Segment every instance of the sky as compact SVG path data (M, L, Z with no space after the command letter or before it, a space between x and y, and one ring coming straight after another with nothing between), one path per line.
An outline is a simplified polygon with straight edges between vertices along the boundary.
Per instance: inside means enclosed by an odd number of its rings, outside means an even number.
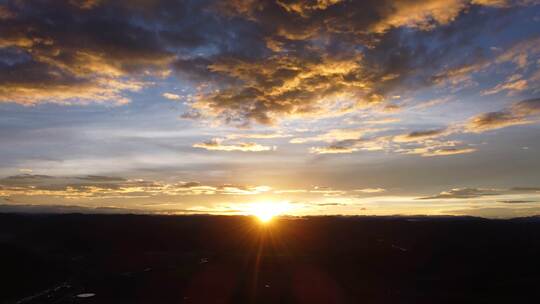
M362 0L237 0L223 1L201 0L0 0L0 211L186 214L249 214L254 205L264 204L288 215L464 215L498 218L540 215L540 0Z

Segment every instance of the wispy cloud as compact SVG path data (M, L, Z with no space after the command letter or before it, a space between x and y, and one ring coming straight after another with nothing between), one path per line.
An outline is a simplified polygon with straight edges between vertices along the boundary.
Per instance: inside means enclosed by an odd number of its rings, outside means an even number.
M241 142L230 144L225 144L222 140L218 139L213 139L208 141L194 144L193 147L198 148L204 149L212 151L225 151L230 152L234 151L247 152L261 152L277 150L275 146L266 146L251 142Z

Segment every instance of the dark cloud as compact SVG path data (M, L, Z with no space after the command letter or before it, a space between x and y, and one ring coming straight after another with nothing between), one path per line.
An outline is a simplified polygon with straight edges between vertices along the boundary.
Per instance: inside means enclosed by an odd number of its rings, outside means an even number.
M127 101L123 92L140 90L143 86L143 76L163 76L170 72L172 63L178 56L195 52L198 47L209 46L207 35L213 35L205 24L211 24L212 15L203 13L208 1L98 1L67 0L63 1L9 1L2 11L9 10L13 17L0 19L0 48L17 49L19 60L8 59L0 61L0 85L1 101L28 104L43 102L69 103L102 102L122 103Z
M398 89L406 91L443 81L449 77L443 72L450 68L461 68L478 56L454 56L458 51L465 49L474 41L469 35L481 34L476 30L483 27L487 16L478 12L481 6L503 7L510 4L503 1L468 1L435 0L431 1L364 1L360 4L349 1L229 1L220 6L233 17L247 18L263 31L266 45L270 52L255 58L245 58L234 56L212 58L213 63L206 72L228 79L230 84L221 90L202 92L192 105L208 115L241 124L251 120L268 125L283 117L319 117L346 111L385 101L390 93ZM473 12L474 16L452 28L450 24L458 19L463 11ZM419 31L403 31L403 26ZM381 109L394 109L398 106L390 105ZM441 25L446 26L441 30L434 30Z
M383 102L390 93L398 89L410 90L437 82L433 76L448 68L446 59L453 58L458 50L467 48L474 40L465 38L475 34L485 20L494 15L478 13L483 6L503 7L503 1L468 1L456 0L364 1L360 3L336 0L314 1L219 1L161 0L113 1L105 0L13 1L0 7L0 101L30 105L45 102L68 104L96 102L120 104L128 102L127 92L140 90L149 84L145 76L164 77L172 73L181 79L194 82L198 91L189 102L191 109L182 117L195 118L211 117L235 124L244 125L254 122L270 124L284 117L323 116ZM451 67L462 67L465 62L452 62ZM462 34L463 23L467 23L467 34ZM398 109L395 104L380 109ZM461 23L459 31L452 23Z

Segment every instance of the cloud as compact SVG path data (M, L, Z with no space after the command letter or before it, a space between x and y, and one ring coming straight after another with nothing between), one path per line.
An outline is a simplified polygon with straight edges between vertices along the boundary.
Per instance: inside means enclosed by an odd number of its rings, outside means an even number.
M339 32L345 31L360 34L367 32L380 34L397 27L409 27L427 30L439 25L446 24L454 20L460 12L468 8L472 4L486 6L503 6L507 4L505 0L475 0L471 1L455 0L403 1L365 1L358 5L353 5L346 1L338 0L312 1L307 0L285 1L279 1L275 4L258 1L232 1L226 6L234 13L246 15L255 20L260 20L260 15L272 13L277 16L281 11L302 17L298 22L290 21L283 25L277 25L275 31L281 35L290 38L308 38L316 31L316 26L323 27L326 31ZM292 28L292 24L297 25L297 29ZM334 20L338 16L343 16L338 20ZM261 18L263 23L269 20Z
M5 20L10 19L15 17L15 15L8 7L4 5L0 5L0 20Z
M68 205L70 206L62 205L42 205L20 204L0 204L0 212L7 213L24 213L47 214L64 214L75 213L98 214L145 214L150 211L124 208L108 207L96 207L80 206Z
M54 179L54 176L35 174L25 173L23 174L16 175L12 176L9 176L3 179L3 181L24 181L29 180L33 181L38 180L43 180Z
M0 197L10 198L17 197L51 197L75 200L84 199L88 200L99 199L146 198L161 196L227 195L253 195L267 192L273 189L269 186L261 185L256 186L227 184L215 185L206 185L196 181L182 182L164 182L138 179L126 179L119 177L97 176L55 177L43 175L36 175L22 174L24 175L11 176L0 179Z
M291 139L290 143L296 144L300 144L310 142L336 142L350 140L360 139L363 135L379 131L382 129L364 128L356 128L354 129L333 129L321 134L315 136L309 137L299 137Z
M67 105L96 103L122 105L130 102L130 95L154 84L152 79L173 76L176 80L191 84L196 90L189 99L186 112L180 117L192 119L208 119L241 126L252 123L275 124L284 119L302 117L317 118L339 116L362 108L376 106L380 111L399 110L398 104L382 104L397 91L407 91L437 83L461 73L470 73L474 68L465 69L466 58L448 67L448 58L463 58L453 53L468 48L467 43L456 44L456 40L467 35L454 28L444 28L444 33L436 31L443 25L449 27L459 19L478 12L477 7L507 7L526 4L521 1L509 3L499 0L363 1L359 3L339 0L219 1L172 1L45 0L41 1L16 1L0 6L0 101L30 105L53 103ZM497 60L525 65L522 52L535 52L534 44L523 44L520 49L500 55ZM464 21L471 28L482 23L473 16ZM164 92L163 97L176 100L185 96ZM432 48L424 46L428 39ZM403 27L414 31L401 31Z
M285 138L293 136L290 134L283 133L279 131L277 132L272 132L250 133L242 133L230 134L225 137L228 139L232 139L230 140L239 139L270 139Z
M419 198L419 199L423 200L438 199L462 199L475 198L487 196L499 195L500 191L496 189L467 188L456 188L448 191L444 191L437 195Z
M451 148L446 148L431 150L425 151L427 152L422 152L421 155L425 157L442 156L455 155L472 153L478 151L474 148L457 148L449 147Z
M167 64L173 57L167 51L156 48L157 42L151 33L125 20L98 17L100 13L82 11L58 1L47 3L26 2L11 6L16 17L0 25L0 46L12 50L17 60L2 61L0 65L0 101L31 105L46 102L65 104L105 103L124 104L130 100L122 93L141 90L145 83L135 74L161 75L168 70ZM108 36L102 36L103 27L107 28Z
M370 28L374 31L380 33L384 32L393 27L399 27L403 26L420 28L426 30L432 28L438 24L446 24L454 20L462 10L467 7L467 3L463 1L443 0L430 0L422 2L404 1L393 2L389 9L391 13L387 13L386 17L379 21Z
M164 77L170 74L176 54L186 46L195 47L204 41L200 37L201 33L179 23L184 22L196 28L197 18L203 24L207 19L201 13L190 18L188 11L192 9L198 10L205 5L184 3L179 5L173 1L140 1L136 3L129 1L85 1L79 0L47 1L11 1L0 7L0 101L31 105L43 103L74 104L104 103L121 105L130 101L127 93L140 90L151 83L147 77Z
M530 99L517 102L512 105L511 110L515 115L524 116L533 116L540 115L540 98L536 98L534 99Z
M251 142L241 142L233 144L223 144L221 139L213 139L208 141L194 144L193 147L200 148L212 151L225 151L232 152L230 151L253 152L258 152L271 151L276 150L276 146L266 146Z
M501 111L485 113L475 116L469 120L465 127L466 130L470 132L479 133L511 126L535 123L540 117L540 98L525 100L513 103L510 107Z
M184 182L186 183L181 183L179 186L179 187L184 188L191 188L200 187L201 185L201 183L197 182Z
M310 148L310 153L319 154L346 154L354 152L358 150L357 148L337 145L328 145L330 146L322 147L314 147Z
M121 177L102 176L92 175L87 175L89 176L77 177L77 179L78 179L86 181L99 182L112 182L125 181L125 179Z
M513 75L508 79L505 82L501 83L490 89L484 90L481 93L481 95L490 95L499 93L503 91L508 91L510 96L516 92L522 91L528 89L529 85L528 80L522 79L522 75L517 74Z
M359 73L360 66L358 61L362 58L358 55L352 55L348 58L336 58L317 53L313 54L295 58L285 54L278 55L254 61L242 59L219 59L208 67L211 72L231 80L234 84L218 91L203 92L196 96L196 101L192 104L193 108L212 116L222 118L227 122L235 122L242 123L253 121L263 124L270 124L280 119L280 116L301 117L309 116L318 117L330 114L329 109L335 108L339 113L355 105L355 100L363 96L367 84L361 79L344 79L345 75Z
M534 59L540 55L540 39L536 36L532 36L518 41L514 43L502 50L496 47L494 55L492 56L480 52L458 64L438 72L432 78L433 82L440 85L449 85L456 91L462 88L475 86L479 84L473 80L474 75L505 65L515 67L512 69L505 69L512 72L505 81L490 89L483 90L481 94L486 95L495 94L503 91L507 91L511 94L528 89L531 83L537 82L535 74L528 78L521 75L526 73L527 67L534 63Z
M409 133L396 136L392 139L396 142L410 142L417 141L434 138L440 137L445 135L448 134L448 130L445 128L441 129L437 129L421 131L414 131Z
M386 189L380 188L366 188L362 189L357 189L353 191L364 193L381 193L386 191Z
M514 187L510 189L511 191L522 192L540 192L540 187Z
M230 195L250 195L264 193L270 191L272 188L268 186L256 186L254 187L242 186L227 184L223 185L221 185L216 189L221 192L219 193Z
M181 98L181 96L176 94L170 93L163 93L162 96L167 99L174 100L180 100Z
M540 193L540 187L514 187L506 189L488 188L457 188L442 192L437 195L417 198L421 200L442 199L464 199L488 197L495 196L512 195L533 194ZM523 199L516 200L514 199L510 199L508 200L501 200L501 202L509 203L512 202L523 202Z
M345 194L348 192L341 190L337 190L330 187L322 186L315 186L308 192L312 193L321 194L324 196L331 197L340 196Z
M446 136L457 132L455 128L445 128L442 129L419 131L394 136L390 135L377 136L373 137L354 140L345 140L337 142L327 146L319 147L312 147L309 152L317 154L340 154L351 153L359 151L386 151L400 154L419 155L423 157L446 156L471 153L477 150L457 140L440 140L435 137Z
M220 10L235 17L249 20L262 31L265 50L260 53L254 52L249 56L237 56L233 54L193 59L191 64L184 60L183 65L197 66L197 75L209 83L208 90L201 90L192 104L193 109L206 116L242 126L254 122L265 124L274 124L285 118L338 116L361 108L382 103L397 90L413 90L418 87L428 86L451 77L441 70L463 68L467 63L469 56L448 67L449 58L455 61L451 53L467 46L448 42L459 37L457 28L446 30L447 41L438 40L445 35L438 36L435 32L431 37L437 40L436 47L431 51L420 42L404 43L406 32L394 29L405 27L412 28L418 31L411 35L420 41L441 25L448 25L469 11L474 11L479 6L504 7L512 4L494 1L431 0L427 1L364 1L360 4L347 1L229 1L218 6ZM382 111L401 109L398 105L378 106ZM470 20L468 26L475 26L476 21Z
M470 119L467 125L467 130L471 132L478 133L517 125L530 124L530 121L521 116L517 116L510 112L501 111L499 112L494 112L484 113L476 116Z
M298 14L306 17L310 14L318 10L324 10L343 1L344 0L324 0L312 1L308 0L292 1L286 1L278 0L277 4L283 7L287 12Z

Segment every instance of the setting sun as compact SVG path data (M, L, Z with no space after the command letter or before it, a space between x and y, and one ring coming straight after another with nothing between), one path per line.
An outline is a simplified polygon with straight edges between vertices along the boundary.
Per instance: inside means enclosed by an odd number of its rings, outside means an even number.
M248 210L247 208L247 213L256 217L263 223L267 223L271 221L275 217L283 214L291 209L288 202L257 202L249 205Z
M262 212L254 215L261 221L261 222L266 223L270 222L273 218L275 216L271 213Z

